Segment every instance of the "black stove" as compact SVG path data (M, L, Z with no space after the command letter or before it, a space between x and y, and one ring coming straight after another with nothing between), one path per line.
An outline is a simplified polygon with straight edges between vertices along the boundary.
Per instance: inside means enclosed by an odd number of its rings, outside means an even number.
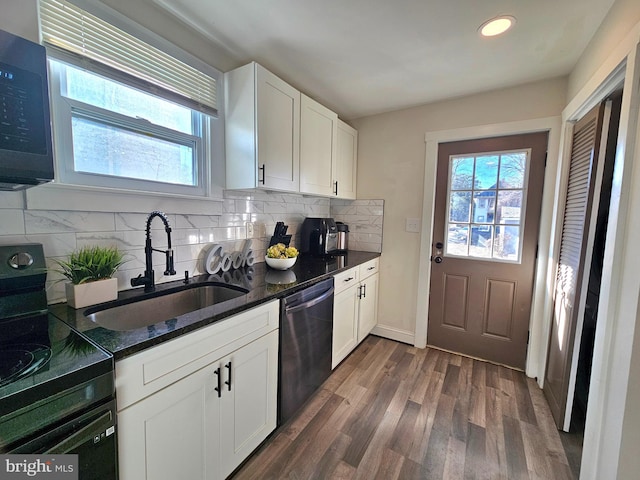
M44 254L41 244L0 246L0 452L19 454L50 453L79 453L81 478L117 479L116 457L114 368L113 357L56 317L48 313L45 288L46 272Z

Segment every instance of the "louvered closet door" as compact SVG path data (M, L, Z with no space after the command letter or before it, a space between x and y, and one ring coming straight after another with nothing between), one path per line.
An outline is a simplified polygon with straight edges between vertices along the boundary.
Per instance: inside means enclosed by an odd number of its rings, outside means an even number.
M585 258L591 215L597 183L602 180L596 174L601 157L600 152L601 143L606 145L606 139L601 138L605 106L602 104L596 107L575 124L573 131L572 151L565 206L560 251L556 281L554 310L545 378L543 389L558 427L562 428L564 423L572 355L580 300L585 268Z

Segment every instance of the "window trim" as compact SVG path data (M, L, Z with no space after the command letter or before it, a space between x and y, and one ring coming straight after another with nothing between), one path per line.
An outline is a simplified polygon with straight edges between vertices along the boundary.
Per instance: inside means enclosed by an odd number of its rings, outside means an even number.
M133 191L119 186L101 187L67 184L63 184L58 181L58 161L55 162L56 180L35 189L24 190L26 208L29 210L125 212L147 213L154 209L162 209L175 213L190 214L210 214L221 211L221 204L223 197L225 173L224 166L224 124L225 104L221 101L218 106L218 118L208 117L206 123L202 125L209 138L203 148L207 191L205 196L191 196L153 191ZM148 43L162 49L168 53L216 78L218 92L224 92L224 76L222 72L107 6L90 0L73 0L79 6ZM54 133L56 128L55 120L52 116Z
M450 252L448 248L449 244L448 233L445 237L444 242L444 257L458 258L473 261L482 261L494 263L521 264L522 260L522 248L524 240L523 234L525 226L525 218L526 214L529 176L531 156L531 148L526 149L506 150L484 152L466 153L459 156L474 157L474 168L473 175L475 179L476 162L477 156L486 156L495 155L502 156L511 153L526 153L526 165L523 180L523 184L522 188L500 188L498 185L495 190L496 194L496 204L493 208L497 207L497 199L499 191L521 191L523 196L521 208L524 213L520 221L517 225L520 231L518 251L518 258L514 259L474 256L469 253L470 249L471 233L473 227L480 227L484 226L492 228L492 240L495 236L495 228L500 227L517 226L512 224L496 223L495 218L496 213L494 210L494 217L491 223L486 221L483 223L473 221L473 201L475 192L489 191L491 189L476 189L473 185L468 189L452 190L451 185L452 167L454 156L449 158L446 215L447 232L450 224L455 223L468 225L467 251L467 255L462 255ZM471 194L471 202L468 222L450 222L450 197L452 191L469 191ZM500 172L498 169L498 176Z
M204 147L209 144L209 120L206 115L194 111L199 118L197 124L200 136L182 134L176 135L175 131L149 122L143 119L139 120L76 100L62 96L62 70L51 64L51 60L74 67L83 68L83 67L55 54L49 55L50 89L50 96L52 116L54 127L54 146L56 170L56 181L62 184L111 188L118 188L143 192L151 192L160 191L168 195L176 194L205 197L210 193L207 180L210 176ZM175 140L182 144L188 138L196 150L196 171L197 185L193 186L173 184L164 182L106 175L96 173L76 171L74 167L73 138L72 120L75 116L97 119L108 119L105 123L128 130L156 134L159 138ZM123 84L119 79L108 79ZM90 72L102 76L101 72ZM74 110L81 113L74 115Z

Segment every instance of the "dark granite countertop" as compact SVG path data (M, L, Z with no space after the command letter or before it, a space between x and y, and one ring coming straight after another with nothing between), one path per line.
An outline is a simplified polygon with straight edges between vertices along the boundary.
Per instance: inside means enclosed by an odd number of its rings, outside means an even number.
M246 289L248 293L241 296L206 308L146 327L123 331L109 330L98 325L84 316L85 308L76 310L63 303L48 306L50 312L113 354L116 361L150 347L205 326L214 323L271 300L281 298L320 281L344 270L355 267L380 256L378 253L350 251L345 254L323 258L301 255L294 266L289 270L284 271L272 270L264 263L258 263L253 266L214 275L202 275L193 277L189 280L191 284L216 282ZM126 303L140 297L157 296L168 290L184 288L184 281L178 280L156 285L156 291L146 295L141 288L121 291L117 300L103 305Z

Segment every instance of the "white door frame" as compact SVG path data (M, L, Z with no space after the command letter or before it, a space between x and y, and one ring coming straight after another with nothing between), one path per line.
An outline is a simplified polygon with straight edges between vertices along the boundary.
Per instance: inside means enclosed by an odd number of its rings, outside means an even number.
M552 305L546 279L548 270L551 265L550 238L553 233L551 227L555 218L554 206L555 194L560 185L557 172L558 167L557 156L552 153L559 151L561 116L551 117L431 132L425 135L426 147L424 190L418 283L417 292L429 292L431 269L430 257L432 251L435 191L438 147L439 143L545 131L549 131L548 150L552 154L548 156L544 179L541 216L538 240L539 248L531 314L531 319L547 318L546 312L551 312ZM539 321L530 321L530 339L525 372L530 376L541 378L538 366L546 359L546 352L549 322L545 325ZM427 326L429 293L418 295L416 310L415 347L424 348L427 343Z

